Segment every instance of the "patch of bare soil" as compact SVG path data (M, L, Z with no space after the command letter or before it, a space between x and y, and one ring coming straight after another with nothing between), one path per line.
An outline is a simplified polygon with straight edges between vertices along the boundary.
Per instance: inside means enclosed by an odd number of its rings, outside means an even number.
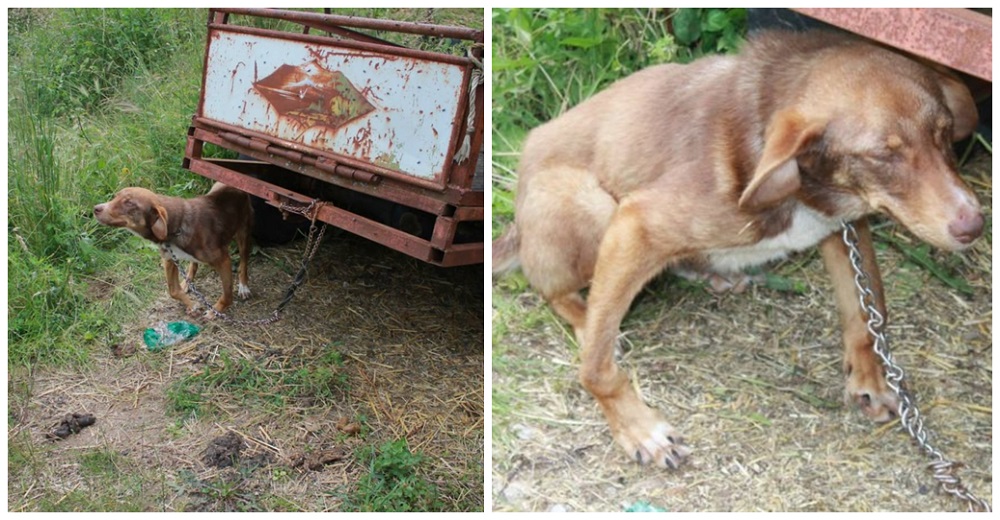
M11 476L9 507L31 509L33 497L76 492L101 493L80 469L80 454L96 451L116 454L120 470L143 481L142 508L170 510L335 510L369 462L354 460L355 448L406 438L411 450L427 456L419 471L439 489L445 508L483 510L484 327L482 265L441 270L381 246L330 228L304 283L278 323L266 326L238 325L202 321L203 331L193 339L151 354L142 343L142 331L158 322L186 319L181 305L162 293L145 314L118 337L93 344L90 367L67 369L41 368L29 377L30 397L11 403L9 439L28 439L37 455L30 471ZM233 318L251 319L270 315L299 267L304 240L259 250L250 258L252 298L231 307ZM306 374L324 373L337 375L312 392L277 391L240 378L211 387L193 414L178 408L177 382L194 375L216 374L241 362L256 369L245 376L272 375L309 383ZM97 423L56 443L45 438L54 423L71 412L93 414ZM197 280L199 289L213 299L219 295L218 277L203 268ZM141 261L157 262L153 253Z
M508 331L493 343L492 504L497 511L620 511L643 504L672 511L962 511L966 505L941 491L926 468L929 461L895 422L876 426L843 400L842 348L838 320L829 280L816 253L789 260L776 271L809 287L803 295L755 286L745 294L716 296L666 275L654 281L638 298L622 327L620 363L649 404L663 411L694 451L678 472L637 466L614 442L597 404L577 383L578 350L568 330L534 293L508 278L494 280L493 323ZM971 490L988 501L992 496L992 356L991 235L990 231L971 249L959 255L930 251L935 260L956 262L958 275L972 286L972 296L961 295L903 257L900 248L879 245L878 254L888 301L890 345L932 433L931 440L949 458L965 463L958 473ZM990 157L966 169L991 221ZM883 222L877 227L912 247L920 243L897 227Z

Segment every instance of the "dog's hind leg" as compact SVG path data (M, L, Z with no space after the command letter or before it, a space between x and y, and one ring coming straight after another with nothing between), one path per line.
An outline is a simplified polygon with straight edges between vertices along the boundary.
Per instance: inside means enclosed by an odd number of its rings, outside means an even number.
M581 295L578 291L574 291L567 294L552 298L549 302L555 312L569 323L573 327L575 336L578 343L582 340L586 317L587 307L586 303Z
M567 166L561 166L532 174L526 184L518 189L524 195L519 199L516 217L519 257L522 269L529 281L552 306L556 313L572 325L579 339L585 322L586 304L579 292L589 284L597 257L598 246L617 205L613 197L605 191L588 171Z
M250 226L248 225L240 228L235 238L236 238L240 259L239 271L237 289L237 296L241 299L248 299L251 295L248 272L249 257L251 253L251 233Z

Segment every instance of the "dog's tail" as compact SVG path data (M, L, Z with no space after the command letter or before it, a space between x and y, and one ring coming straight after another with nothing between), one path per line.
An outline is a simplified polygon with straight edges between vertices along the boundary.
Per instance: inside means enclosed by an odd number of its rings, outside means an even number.
M502 274L517 268L519 264L518 252L520 240L516 225L511 225L507 229L501 236L492 242L492 270L493 274Z

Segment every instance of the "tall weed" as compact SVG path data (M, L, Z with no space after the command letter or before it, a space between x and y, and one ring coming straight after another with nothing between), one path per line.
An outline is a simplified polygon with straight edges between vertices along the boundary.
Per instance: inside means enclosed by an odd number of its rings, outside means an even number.
M125 184L139 184L175 193L203 190L181 166L187 127L197 102L206 15L205 10L71 9L67 10L16 10L16 22L8 27L9 88L8 107L8 367L30 365L40 361L85 359L88 341L104 336L121 318L108 313L128 314L137 296L134 282L157 270L155 263L139 262L149 270L124 264L124 257L114 253L124 247L132 257L149 253L119 231L98 225L92 216L92 205L104 201Z
M175 23L179 11L167 9L96 9L84 8L45 11L49 16L48 22L31 29L42 34L31 34L24 30L11 39L10 45L21 59L12 65L12 72L23 76L34 91L33 97L37 99L36 113L47 116L72 114L95 109L116 94L121 83L145 66L168 61L178 49L178 43L194 35L194 27Z

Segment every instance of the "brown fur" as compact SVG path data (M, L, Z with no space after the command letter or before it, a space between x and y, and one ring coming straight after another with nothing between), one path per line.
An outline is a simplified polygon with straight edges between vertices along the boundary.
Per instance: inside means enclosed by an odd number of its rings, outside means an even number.
M693 269L728 282L745 268L818 244L834 284L845 346L846 396L876 421L891 418L899 402L885 383L883 371L873 352L858 305L846 250L837 233L839 220L856 221L879 310L886 311L866 216L879 211L890 215L927 242L952 251L966 247L982 232L983 220L976 197L958 177L951 142L972 133L977 115L968 89L956 79L883 48L838 34L769 32L753 37L738 56L704 58L687 65L658 65L631 75L531 133L524 145L519 172L514 226L492 244L494 268L508 268L519 262L530 282L574 328L582 346L580 381L598 400L618 443L641 462L676 467L689 452L664 417L644 404L612 357L621 320L642 286L665 267ZM590 285L586 303L578 291Z
M220 275L223 293L213 307L219 312L224 312L233 302L233 279L229 244L236 239L240 256L238 295L242 298L249 297L248 274L252 212L249 196L240 190L216 182L208 194L191 199L163 196L143 188L133 187L123 189L109 202L95 206L94 213L98 221L106 225L125 228L137 235L160 245L160 250L170 296L184 303L189 314L195 314L197 305L181 287L177 265L171 260L170 249L181 259L192 260L187 277L193 281L199 263L208 264ZM215 315L208 311L205 316L210 319Z

